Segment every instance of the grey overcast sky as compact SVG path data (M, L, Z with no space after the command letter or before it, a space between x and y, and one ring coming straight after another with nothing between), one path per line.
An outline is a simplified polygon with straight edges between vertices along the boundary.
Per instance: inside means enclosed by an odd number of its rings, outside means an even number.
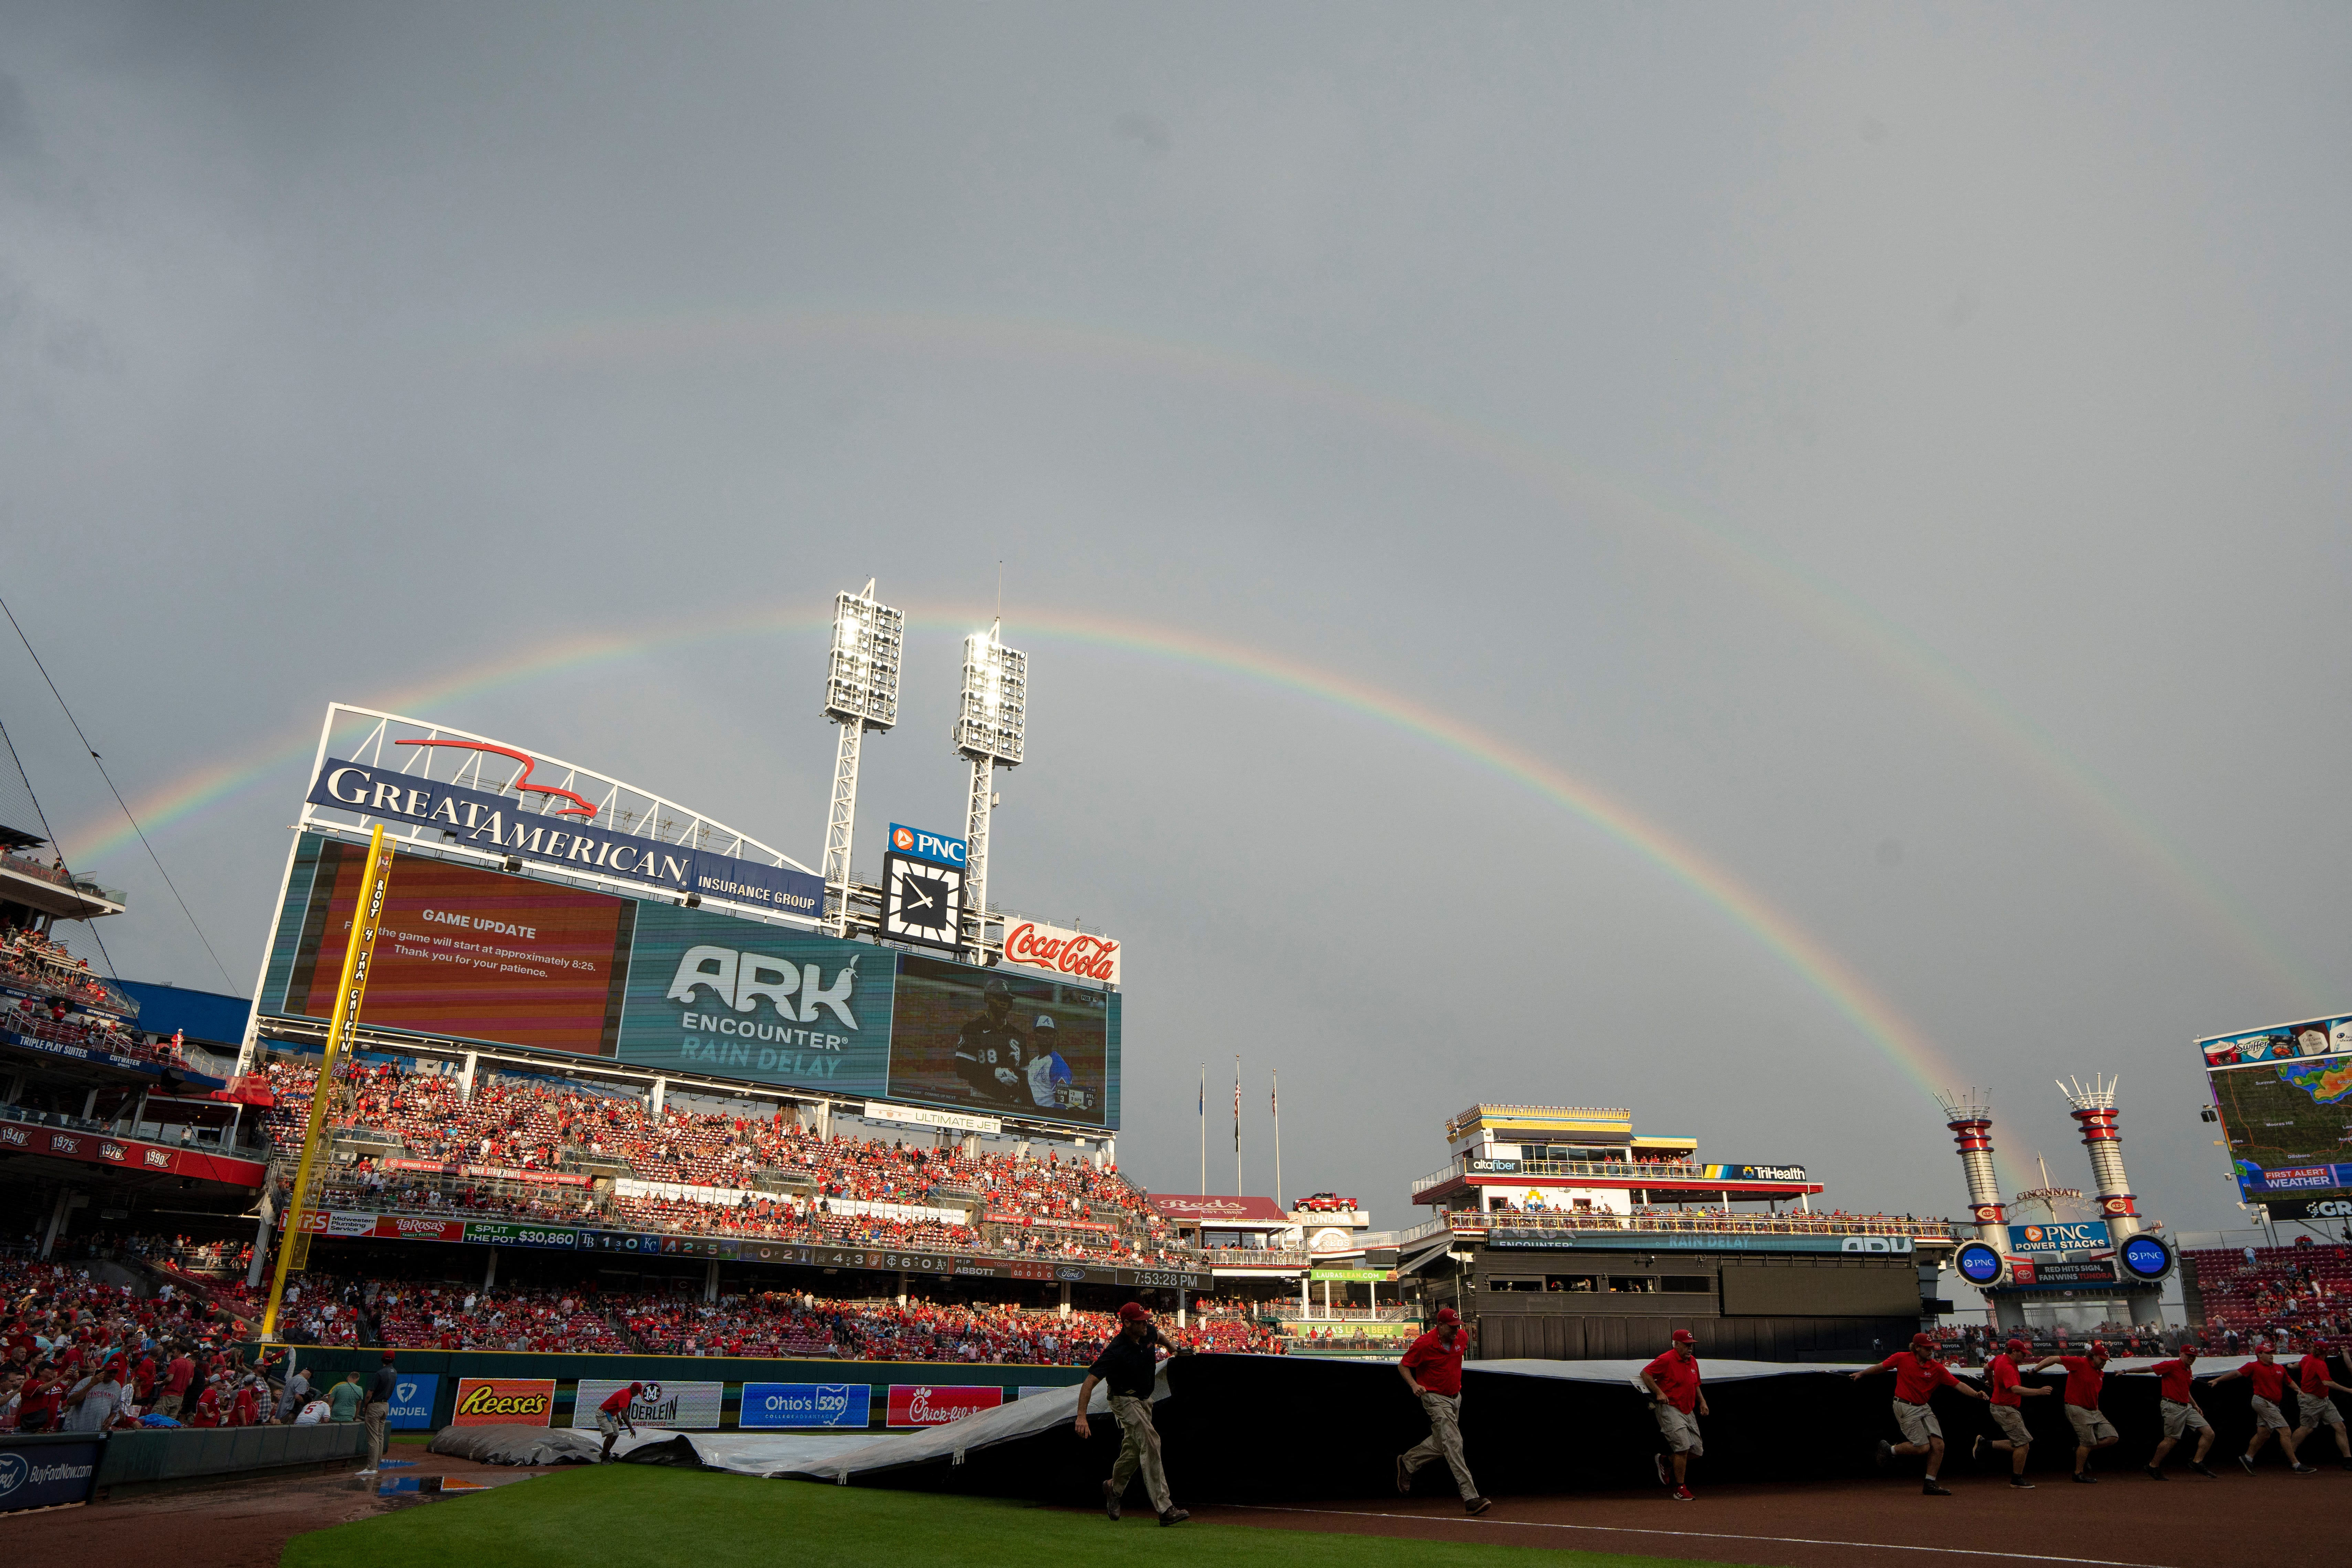
M861 870L890 819L955 828L963 781L946 742L960 637L992 611L1033 659L1031 760L1004 783L992 889L1005 905L1106 927L1129 947L1124 1165L1157 1189L1195 1185L1194 1078L1207 1064L1210 1188L1230 1191L1233 1057L1244 1059L1247 1187L1272 1187L1267 1074L1281 1069L1286 1188L1339 1188L1402 1224L1409 1180L1443 1162L1442 1120L1476 1099L1631 1106L1642 1130L1696 1134L1709 1159L1806 1163L1841 1205L1955 1214L1965 1194L1927 1086L1990 1085L2004 1162L2089 1184L2053 1077L2120 1073L2126 1153L2146 1210L2192 1229L2237 1221L2191 1037L2347 1008L2347 366L2352 13L2338 5L0 5L0 582L242 993L250 988L323 704L381 703L595 764L817 860L834 735L816 714L829 596L868 578L915 615L902 726L867 749ZM125 975L224 984L18 649L0 652L5 720L77 863L131 895L106 941Z

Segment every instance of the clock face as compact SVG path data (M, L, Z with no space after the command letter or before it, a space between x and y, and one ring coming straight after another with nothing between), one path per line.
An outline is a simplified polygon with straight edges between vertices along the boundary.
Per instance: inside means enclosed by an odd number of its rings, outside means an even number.
M882 933L886 938L951 949L960 947L960 919L962 910L964 872L960 868L892 854L885 855L882 897Z

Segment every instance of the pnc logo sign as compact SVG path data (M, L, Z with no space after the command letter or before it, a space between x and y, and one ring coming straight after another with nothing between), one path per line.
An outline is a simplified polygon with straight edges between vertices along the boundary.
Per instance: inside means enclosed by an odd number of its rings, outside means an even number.
M968 845L965 839L947 837L893 823L889 830L889 846L897 853L958 868L966 868L968 860Z
M829 984L824 984L819 964L799 963L764 954L710 945L689 947L681 958L667 994L668 1000L694 1004L699 988L709 988L719 1004L740 1013L751 1013L763 996L781 1019L806 1023L817 1022L820 1009L829 1009L845 1028L856 1031L860 1026L849 1005L857 976L856 958L836 972Z

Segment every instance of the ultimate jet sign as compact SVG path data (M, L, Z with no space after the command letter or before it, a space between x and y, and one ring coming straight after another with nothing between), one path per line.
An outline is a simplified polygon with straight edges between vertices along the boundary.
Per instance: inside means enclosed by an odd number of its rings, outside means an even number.
M310 804L440 830L462 846L517 857L596 877L642 884L647 892L689 895L814 919L823 912L824 887L821 878L789 868L765 865L591 826L571 812L549 815L525 810L516 799L386 769L331 758L322 768L308 798Z

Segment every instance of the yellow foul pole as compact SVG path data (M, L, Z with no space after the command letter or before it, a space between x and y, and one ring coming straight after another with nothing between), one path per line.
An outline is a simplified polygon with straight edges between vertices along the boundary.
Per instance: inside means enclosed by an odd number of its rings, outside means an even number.
M288 1274L303 1267L310 1237L302 1226L311 1197L312 1179L327 1143L326 1121L334 1099L335 1072L359 1017L374 942L385 901L394 849L380 823L373 827L356 909L340 976L337 1010L331 1020L314 1090L298 1170L291 1189L260 1338L266 1342L278 1339L277 1326Z

